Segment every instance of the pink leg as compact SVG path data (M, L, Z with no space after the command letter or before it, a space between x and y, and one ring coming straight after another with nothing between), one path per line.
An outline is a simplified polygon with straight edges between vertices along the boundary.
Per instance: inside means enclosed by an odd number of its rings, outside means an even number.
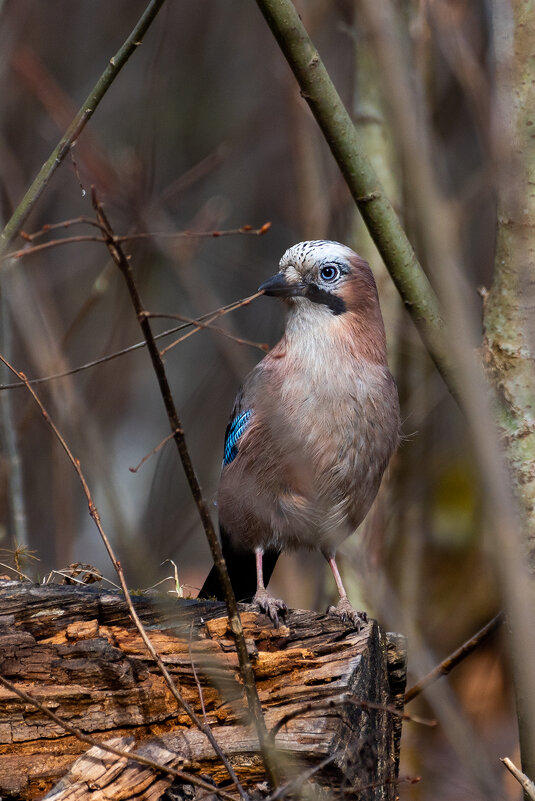
M327 559L333 574L339 594L340 598L347 598L347 594L342 581L334 556Z
M287 611L286 604L281 600L272 598L265 589L263 577L263 549L257 548L255 552L257 583L257 589L252 602L257 608L271 619L277 629L279 625L279 616L283 618Z
M340 597L339 602L336 607L332 606L328 608L327 613L339 617L342 621L352 623L357 632L361 630L362 624L368 621L367 613L356 611L350 603L337 566L334 556L329 556L325 554L327 560L332 571Z
M257 592L265 589L263 578L263 549L256 549L255 552L256 565L257 587Z

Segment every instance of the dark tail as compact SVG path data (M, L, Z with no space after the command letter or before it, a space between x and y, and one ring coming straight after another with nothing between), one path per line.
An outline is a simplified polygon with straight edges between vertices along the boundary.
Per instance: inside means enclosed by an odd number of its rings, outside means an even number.
M220 528L221 544L234 593L238 601L250 601L256 592L256 569L254 552L235 549L232 545L230 539L223 528ZM224 600L222 589L214 566L213 566L198 595L198 599L209 599ZM266 550L263 559L263 572L264 582L267 587L280 553L274 550Z

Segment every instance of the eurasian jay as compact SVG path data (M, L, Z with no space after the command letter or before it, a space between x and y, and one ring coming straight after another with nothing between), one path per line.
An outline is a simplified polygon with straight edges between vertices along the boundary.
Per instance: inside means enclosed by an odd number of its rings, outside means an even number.
M358 627L367 616L351 607L334 558L338 547L362 523L377 493L384 472L398 443L400 422L397 388L387 366L385 332L374 279L368 264L349 248L332 241L306 241L289 248L280 260L280 272L260 285L260 291L283 299L289 311L283 338L247 376L236 399L226 434L218 497L219 517L222 545L237 599L253 597L253 603L277 624L287 610L284 602L271 597L265 590L280 551L300 547L320 550L331 567L340 597L338 605L327 610ZM223 597L213 568L198 597Z

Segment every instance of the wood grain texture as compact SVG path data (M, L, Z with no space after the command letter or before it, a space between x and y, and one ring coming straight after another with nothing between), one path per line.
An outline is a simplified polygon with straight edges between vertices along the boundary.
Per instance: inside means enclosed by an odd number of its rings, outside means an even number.
M40 586L22 582L0 581L0 674L52 709L55 713L99 742L108 741L211 780L231 789L228 776L205 736L193 727L179 706L150 658L119 594L84 586ZM264 616L242 608L242 619L268 729L288 715L301 711L279 730L275 741L284 775L289 780L329 756L333 760L313 777L318 786L346 790L375 784L359 794L360 799L394 799L399 750L400 720L383 707L403 704L405 661L403 637L385 634L372 620L358 635L333 618L296 609L288 615L287 625L275 630ZM202 716L202 708L193 666L201 686L206 715L216 737L247 790L265 781L256 737L248 722L235 651L223 604L141 596L135 598L136 609L184 697ZM70 799L160 798L172 780L168 777L89 747L8 690L0 687L0 795L24 800L42 798L62 776L62 783L49 796L57 801ZM167 798L189 797L184 789L171 791Z

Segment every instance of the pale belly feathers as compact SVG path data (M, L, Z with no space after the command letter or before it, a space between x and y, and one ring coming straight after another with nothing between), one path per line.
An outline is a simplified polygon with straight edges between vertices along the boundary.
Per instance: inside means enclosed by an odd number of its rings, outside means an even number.
M223 469L218 497L220 522L236 543L245 547L303 547L322 550L328 557L362 522L376 496L383 473L398 442L397 394L393 380L385 366L364 362L345 353L321 353L317 346L313 349L282 349L280 355L264 362L249 377L244 387L244 398L249 388L256 400L250 424L239 443L240 458Z

